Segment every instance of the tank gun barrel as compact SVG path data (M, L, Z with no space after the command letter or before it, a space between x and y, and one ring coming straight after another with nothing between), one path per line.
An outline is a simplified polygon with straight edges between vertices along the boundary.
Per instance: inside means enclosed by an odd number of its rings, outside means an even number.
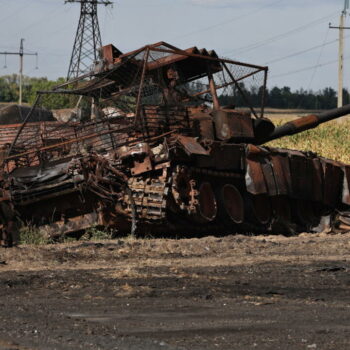
M258 140L257 144L262 144L282 137L291 135L305 131L316 127L321 124L331 120L339 118L348 114L350 114L350 104L347 105L323 112L317 115L310 115L303 117L297 119L286 123L278 127L269 135L265 137Z

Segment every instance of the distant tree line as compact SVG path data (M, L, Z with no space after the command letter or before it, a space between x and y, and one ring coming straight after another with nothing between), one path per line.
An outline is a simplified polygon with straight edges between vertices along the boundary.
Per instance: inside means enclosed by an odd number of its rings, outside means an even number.
M274 87L265 91L265 105L272 108L291 109L328 109L336 107L337 103L337 93L333 88L329 87L323 89L316 92L302 89L292 91L290 87ZM231 94L224 93L219 96L221 105L228 105L233 104L238 107L247 106L247 99L255 108L261 105L263 90L255 87L247 88L244 84L240 84L241 90L244 90L245 99L236 88ZM63 83L66 79L60 78L54 81L43 78L36 78L24 77L23 102L30 104L34 102L37 90L49 90L56 85ZM0 102L14 102L18 101L18 75L14 74L0 77ZM44 106L51 109L68 108L71 104L71 98L68 96L54 94L44 101ZM344 99L344 104L350 103L350 97L348 89L344 89L343 93ZM191 83L190 89L195 91L199 89Z
M38 78L24 77L23 86L23 94L22 99L24 103L32 104L35 100L37 91L44 91L51 90L55 86L61 84L65 82L65 78L60 78L54 81L50 80L46 78ZM11 102L16 103L19 98L19 94L18 75L14 74L0 77L0 102ZM65 108L70 105L70 98L69 96L54 94L43 100L42 106L51 109L56 109Z
M300 89L298 90L292 91L290 87L284 87L280 88L278 87L274 87L265 91L265 105L272 108L291 109L329 109L337 107L337 93L333 88L329 87L323 89L316 92L309 90ZM231 96L226 94L220 95L220 100L221 104L233 104L238 107L247 106L247 99L255 108L261 105L263 90L252 87L253 88L247 89L242 85L241 87L244 92L246 99L236 90ZM344 104L350 103L350 95L348 89L343 89Z

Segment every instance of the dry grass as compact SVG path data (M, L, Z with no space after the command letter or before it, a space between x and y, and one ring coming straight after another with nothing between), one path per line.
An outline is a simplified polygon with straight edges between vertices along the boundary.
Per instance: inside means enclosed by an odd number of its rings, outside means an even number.
M110 278L121 278L127 282L130 278L147 278L150 272L147 267L154 268L158 266L168 267L166 271L153 271L152 275L161 276L165 273L169 276L185 277L187 272L183 269L192 266L219 266L224 263L232 266L248 263L259 263L270 260L280 261L314 259L333 259L337 254L349 258L350 235L329 235L322 233L310 235L304 234L295 237L273 236L256 236L250 237L239 235L233 235L221 238L211 236L198 239L152 239L118 240L87 242L75 242L50 245L24 245L19 248L9 249L0 249L0 261L4 261L8 264L0 264L0 271L11 270L40 270L93 269L103 276ZM191 278L198 278L195 270L191 274Z

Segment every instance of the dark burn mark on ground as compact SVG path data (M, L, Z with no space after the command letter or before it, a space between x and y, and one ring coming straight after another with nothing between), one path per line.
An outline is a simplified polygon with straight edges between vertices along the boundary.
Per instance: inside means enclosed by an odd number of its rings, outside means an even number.
M137 242L93 243L35 248L23 247L20 260L30 259L32 264L15 266L15 256L4 255L8 264L0 272L0 337L4 344L18 343L18 349L50 350L89 349L192 349L196 350L217 349L305 349L316 344L316 349L347 349L350 341L349 330L350 280L345 237L340 236L329 241L315 238L307 246L299 239L261 242L252 238L234 238L169 241L155 240ZM310 252L310 244L315 250L324 252L323 258ZM180 254L186 258L171 258L171 254ZM8 349L0 341L0 350Z

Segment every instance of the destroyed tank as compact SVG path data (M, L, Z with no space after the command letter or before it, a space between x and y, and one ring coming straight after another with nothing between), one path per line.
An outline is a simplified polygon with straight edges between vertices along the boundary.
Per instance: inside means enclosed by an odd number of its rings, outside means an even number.
M91 72L48 91L39 91L37 99L22 125L0 126L3 163L1 213L3 232L15 238L18 220L39 226L55 235L83 231L92 226L100 226L113 229L115 233L177 234L256 232L294 232L309 231L318 226L322 217L347 209L350 204L349 186L350 178L350 166L318 156L314 153L268 147L264 145L268 141L315 127L319 124L350 113L350 105L316 115L301 118L277 127L264 116L264 102L268 68L221 58L215 52L193 47L184 51L167 43L161 42L124 54L112 45L101 47L99 60ZM68 121L32 122L32 115L58 94L72 104L71 117ZM257 90L260 101L253 101L249 93L252 88Z

